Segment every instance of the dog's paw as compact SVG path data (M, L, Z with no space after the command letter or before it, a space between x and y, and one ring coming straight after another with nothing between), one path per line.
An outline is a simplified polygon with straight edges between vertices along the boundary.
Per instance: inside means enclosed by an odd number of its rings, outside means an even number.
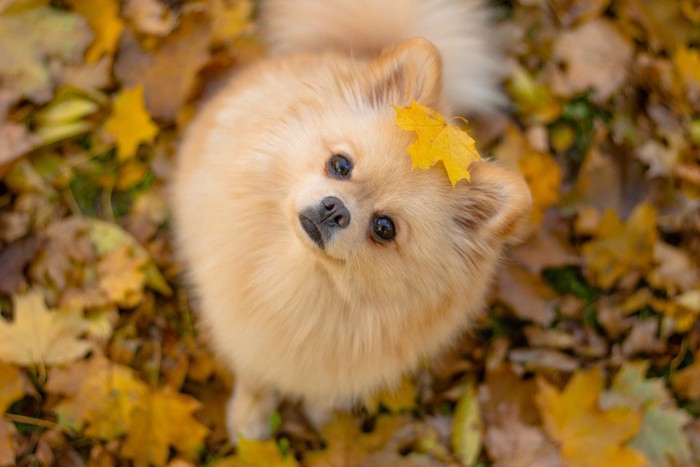
M249 439L263 440L269 438L271 434L270 418L277 405L277 398L274 393L262 390L255 391L241 384L237 384L236 388L227 405L226 422L229 437L233 445L237 444L239 435Z

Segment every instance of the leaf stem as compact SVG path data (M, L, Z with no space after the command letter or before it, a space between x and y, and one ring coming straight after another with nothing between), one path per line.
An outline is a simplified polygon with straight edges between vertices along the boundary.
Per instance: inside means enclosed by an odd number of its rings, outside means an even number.
M42 427L50 429L60 426L57 423L45 420L27 416L16 414L6 413L5 418L10 421L17 423L21 423L31 425Z

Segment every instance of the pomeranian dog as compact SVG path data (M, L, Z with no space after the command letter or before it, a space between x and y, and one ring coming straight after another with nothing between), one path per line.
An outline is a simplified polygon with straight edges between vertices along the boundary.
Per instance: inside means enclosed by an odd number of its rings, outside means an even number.
M269 418L282 397L302 401L310 420L319 426L334 408L347 408L380 389L394 386L404 375L454 341L485 304L485 296L503 250L529 212L531 198L523 178L485 160L471 164L471 182L461 181L453 189L443 166L414 171L407 149L416 136L395 126L395 106L416 101L449 117L452 109L482 111L498 102L497 84L503 64L493 43L489 13L478 0L270 0L262 4L261 19L271 56L235 75L202 109L182 141L173 187L174 227L205 330L215 350L235 373L235 388L227 408L227 428L234 443L238 434L251 438L269 437Z

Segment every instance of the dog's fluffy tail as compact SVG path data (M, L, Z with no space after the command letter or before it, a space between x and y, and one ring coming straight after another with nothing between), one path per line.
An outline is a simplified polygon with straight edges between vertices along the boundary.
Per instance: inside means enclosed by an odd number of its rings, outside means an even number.
M481 0L265 0L263 6L261 16L265 36L272 54L306 51L339 50L358 56L378 54L381 50L407 39L422 37L432 42L442 54L444 68L444 86L449 102L460 111L486 111L501 101L498 84L505 68L490 13Z

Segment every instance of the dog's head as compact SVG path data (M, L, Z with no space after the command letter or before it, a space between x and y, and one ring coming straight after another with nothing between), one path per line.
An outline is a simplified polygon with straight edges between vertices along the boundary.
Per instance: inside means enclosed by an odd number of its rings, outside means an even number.
M387 52L372 62L336 67L325 80L309 84L315 93L293 110L299 114L298 123L288 141L288 149L298 156L288 199L288 221L298 240L318 261L337 273L331 274L347 292L382 295L412 291L416 294L442 296L458 282L468 289L470 279L490 274L503 244L512 239L530 209L530 194L522 178L490 162L476 162L471 165L471 182L461 181L453 189L442 165L426 170L414 169L407 148L416 137L396 126L394 105L407 105L411 99L448 113L442 101L440 58L435 48L427 41L416 39L405 43Z

